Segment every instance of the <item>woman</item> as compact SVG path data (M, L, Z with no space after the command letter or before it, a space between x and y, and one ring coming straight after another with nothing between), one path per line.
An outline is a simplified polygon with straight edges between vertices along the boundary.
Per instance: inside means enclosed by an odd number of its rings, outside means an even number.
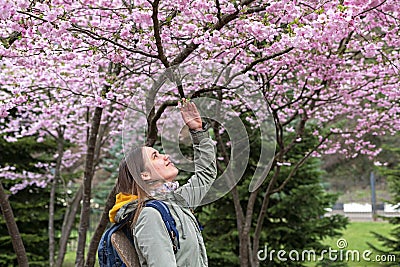
M203 267L208 265L206 251L199 225L190 208L198 206L212 184L216 176L215 149L213 142L209 137L208 132L203 125L200 115L194 103L184 100L180 109L183 120L190 129L194 150L195 173L186 184L180 187L178 182L174 181L179 171L170 160L169 156L161 154L156 150L150 147L143 147L132 150L120 166L117 188L119 192L115 206L110 212L110 221L117 222L133 210L137 210L132 225L132 231L136 249L141 266L167 267L180 266ZM153 208L143 207L145 201L150 198L161 200L168 206L175 221L179 236L180 249L174 254L172 242L159 212Z

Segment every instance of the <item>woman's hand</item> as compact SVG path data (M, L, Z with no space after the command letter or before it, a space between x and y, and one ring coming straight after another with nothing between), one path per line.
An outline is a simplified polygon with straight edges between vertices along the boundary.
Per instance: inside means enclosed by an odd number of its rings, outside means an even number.
M189 128L189 129L197 131L202 129L202 121L199 113L195 104L194 103L189 101L184 98L182 98L182 102L180 108L181 114L183 119L185 123Z

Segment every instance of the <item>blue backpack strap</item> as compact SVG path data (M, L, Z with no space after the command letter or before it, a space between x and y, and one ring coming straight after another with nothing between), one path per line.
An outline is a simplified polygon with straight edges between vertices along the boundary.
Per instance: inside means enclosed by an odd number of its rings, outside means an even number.
M145 203L146 208L147 207L152 207L159 211L165 224L172 242L173 246L173 250L176 255L177 252L179 248L180 250L179 233L176 227L176 223L172 216L168 207L164 202L158 200L152 199Z

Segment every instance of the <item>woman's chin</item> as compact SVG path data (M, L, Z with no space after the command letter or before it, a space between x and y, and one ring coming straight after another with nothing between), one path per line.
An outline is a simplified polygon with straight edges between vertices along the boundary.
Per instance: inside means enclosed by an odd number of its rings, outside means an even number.
M171 182L175 181L176 177L177 177L178 171L177 171L175 175L171 175L170 177L164 178L165 182Z
M164 179L165 182L174 182L175 181L175 177L171 178Z

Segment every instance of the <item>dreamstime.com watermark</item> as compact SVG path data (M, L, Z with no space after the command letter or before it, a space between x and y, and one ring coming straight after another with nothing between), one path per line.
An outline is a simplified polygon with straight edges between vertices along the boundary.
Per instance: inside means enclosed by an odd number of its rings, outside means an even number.
M364 251L345 249L348 245L347 241L344 238L338 239L336 244L338 249L334 249L330 247L317 253L315 250L304 250L300 251L294 250L287 251L285 250L281 250L269 249L267 245L263 246L265 248L258 251L257 256L260 261L272 261L276 260L283 261L291 261L314 262L318 261L327 260L335 262L337 261L346 262L358 262L362 261L373 262L396 262L396 255L391 254L377 255L373 255L372 250L362 250Z

